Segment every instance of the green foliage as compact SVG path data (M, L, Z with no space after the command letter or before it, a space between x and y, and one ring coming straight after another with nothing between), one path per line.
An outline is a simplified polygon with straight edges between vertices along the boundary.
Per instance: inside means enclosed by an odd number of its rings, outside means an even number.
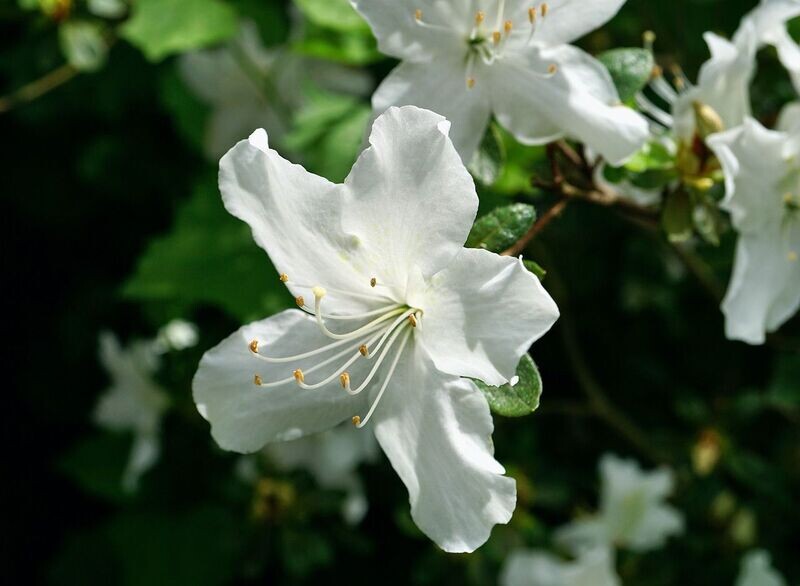
M126 434L96 434L85 439L71 448L60 462L61 469L78 485L87 492L112 502L121 502L129 499L130 495L123 490L122 482L123 474L131 448L131 437Z
M103 27L99 22L73 20L63 23L59 28L59 38L62 50L68 62L75 68L81 71L91 72L100 68L105 64L108 48L103 33Z
M487 385L480 381L474 381L484 394L493 412L499 415L509 417L519 417L528 415L538 408L542 390L542 381L537 366L529 355L525 354L521 359L517 368L516 374L519 378L515 385L507 384L497 387Z
M308 169L333 181L340 182L345 178L353 164L362 145L372 111L365 105L355 98L314 89L307 92L305 104L296 115L293 128L289 135L285 137L284 144L288 149L302 154Z
M353 9L348 0L295 0L296 4L309 21L321 27L345 33L362 33L369 32L369 27L359 14Z
M521 236L525 234L536 220L536 210L532 205L519 203L497 208L488 214L478 219L472 228L466 242L466 247L480 248L494 252L501 252L515 243Z
M136 271L126 284L123 291L128 298L156 305L164 314L161 318L188 317L196 307L208 304L220 307L242 322L266 316L288 306L289 298L264 252L255 245L248 226L225 211L215 181L209 180L198 184L192 197L179 208L172 231L153 241L141 257Z
M651 51L639 48L620 48L607 51L598 56L599 61L604 64L609 71L622 101L626 102L632 100L636 93L643 89L650 79L655 64Z
M136 46L152 61L159 61L168 56L173 54L214 44L230 38L235 34L237 26L237 14L232 8L220 0L137 0L134 4L131 19L121 28L122 36Z

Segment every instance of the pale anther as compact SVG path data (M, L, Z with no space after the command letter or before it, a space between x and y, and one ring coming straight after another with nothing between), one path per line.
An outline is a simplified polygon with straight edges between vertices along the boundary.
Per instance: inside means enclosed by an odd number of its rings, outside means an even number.
M295 379L298 383L303 383L304 381L304 375L302 371L303 370L297 369L293 371L293 375Z
M499 44L499 43L501 39L501 33L498 31L494 31L492 34L492 38L494 45Z
M257 354L258 352L258 341L254 339L248 345L250 351Z
M254 384L258 386L261 386L262 384L262 378L257 374L255 375L254 376Z
M536 20L537 15L537 11L535 7L531 7L528 11L529 21L532 24L534 24Z
M279 277L280 281L285 283L286 282L290 279L286 273L281 273Z
M546 17L549 9L549 7L547 3L543 3L540 8L542 17Z
M369 356L369 352L368 348L366 344L363 344L359 347L359 351L362 356L367 357Z
M466 84L468 89L472 89L475 85L475 79L472 77L468 77L466 81Z
M377 284L377 279L374 277L373 276L370 280L370 286L374 288Z
M296 304L301 308L305 306L305 302L303 296L299 296L295 298L295 300Z
M421 21L423 14L422 15L422 10L418 9L416 9L414 14L415 20L419 22L420 21Z
M350 382L350 377L349 373L345 372L340 375L340 381L341 385L343 388L347 388L349 386Z
M352 420L351 420L354 426L358 426L360 424L361 420L360 416L356 415L352 417Z
M412 327L417 327L417 322L416 318L413 314L408 316L408 320Z
M507 20L504 24L504 31L507 36L511 33L513 27L513 23L511 20Z
M475 19L475 23L476 25L480 25L484 22L485 18L485 14L484 12L479 10L476 14Z
M552 75L556 73L558 69L557 65L555 64L551 64L548 68L548 73Z

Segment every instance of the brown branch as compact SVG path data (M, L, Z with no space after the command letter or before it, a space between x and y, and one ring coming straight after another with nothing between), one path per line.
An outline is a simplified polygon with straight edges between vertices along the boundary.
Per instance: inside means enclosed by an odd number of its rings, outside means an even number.
M79 73L77 69L68 64L64 64L48 73L40 78L25 85L8 95L0 98L0 113L9 111L19 105L30 102L55 89L69 81Z
M530 229L509 248L500 253L505 256L516 256L523 252L530 242L552 222L556 218L560 216L569 203L570 199L561 199L552 206L532 225Z

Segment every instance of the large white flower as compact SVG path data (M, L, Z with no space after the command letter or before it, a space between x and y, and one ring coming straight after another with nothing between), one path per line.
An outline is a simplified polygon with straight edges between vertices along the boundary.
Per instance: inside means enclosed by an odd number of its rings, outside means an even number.
M322 488L345 491L346 497L342 507L342 514L346 521L352 524L359 523L367 511L368 504L361 481L357 473L358 466L363 462L375 462L378 452L378 447L374 434L371 430L356 432L348 425L342 425L317 434L308 435L293 441L269 443L263 450L271 461L284 470L305 469L313 476Z
M593 517L576 520L559 530L556 535L557 540L573 551L578 552L600 546L615 546L641 552L661 547L667 538L683 531L683 517L677 510L664 502L672 491L674 483L672 473L664 468L651 472L643 472L635 462L607 454L600 459L601 492L599 513Z
M179 58L178 67L182 78L192 91L212 108L205 132L204 145L207 156L215 162L239 139L256 127L265 127L275 141L288 131L292 115L302 103L305 83L312 81L329 90L363 94L373 85L366 74L338 65L293 54L285 48L267 49L263 46L256 25L250 21L244 21L236 38L224 47L186 53Z
M382 83L373 96L373 107L378 114L391 105L413 104L439 112L453 122L451 137L465 163L471 161L492 115L523 144L543 144L565 136L582 141L613 164L620 163L643 145L648 133L646 121L634 111L621 105L619 96L607 70L591 56L568 43L598 27L615 15L625 0L556 0L538 3L527 0L351 0L371 26L382 51L403 61Z
M607 548L600 547L583 553L574 562L566 562L547 552L536 550L517 550L511 553L505 562L499 580L500 586L619 586L621 583L615 571L612 552Z
M763 344L766 332L774 331L793 315L800 305L800 194L800 128L794 108L782 117L783 131L770 131L753 119L747 119L741 127L712 136L708 141L722 165L726 180L726 196L721 206L731 213L733 224L739 234L733 273L722 307L726 320L726 337L754 344Z
M762 550L754 550L747 553L742 560L740 571L734 586L785 586L786 582L780 574L772 567L770 557L768 553Z
M417 525L446 551L470 551L485 542L494 524L508 522L515 504L515 483L493 457L491 437L493 426L487 401L468 376L498 386L513 377L520 356L557 320L558 310L539 282L518 260L462 247L475 217L478 202L474 185L447 135L449 123L439 115L413 107L391 108L374 122L369 144L343 184L334 184L289 163L268 147L266 132L259 130L233 148L220 162L220 185L227 210L250 224L255 239L266 251L302 310L294 309L246 326L204 355L193 383L198 410L211 422L213 435L222 448L249 453L272 441L287 440L332 427L351 416L359 428L371 420L376 437L409 490L412 515Z
M112 431L132 432L134 438L130 456L123 478L123 486L128 490L135 490L141 475L155 463L160 452L160 427L162 417L169 405L168 395L152 380L160 360L152 342L136 342L123 350L114 334L105 333L100 336L99 360L112 379L112 383L97 404L94 416L97 424Z

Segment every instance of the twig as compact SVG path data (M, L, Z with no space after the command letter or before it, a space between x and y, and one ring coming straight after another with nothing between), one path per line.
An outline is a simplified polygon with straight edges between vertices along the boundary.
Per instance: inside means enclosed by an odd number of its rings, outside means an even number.
M40 78L25 85L8 95L0 98L0 113L8 111L21 104L30 102L57 88L70 80L78 74L78 70L69 64L65 64L48 73Z
M530 242L552 222L556 218L562 213L569 203L570 199L561 199L552 206L532 225L530 229L509 248L500 253L505 256L516 256L523 252Z

